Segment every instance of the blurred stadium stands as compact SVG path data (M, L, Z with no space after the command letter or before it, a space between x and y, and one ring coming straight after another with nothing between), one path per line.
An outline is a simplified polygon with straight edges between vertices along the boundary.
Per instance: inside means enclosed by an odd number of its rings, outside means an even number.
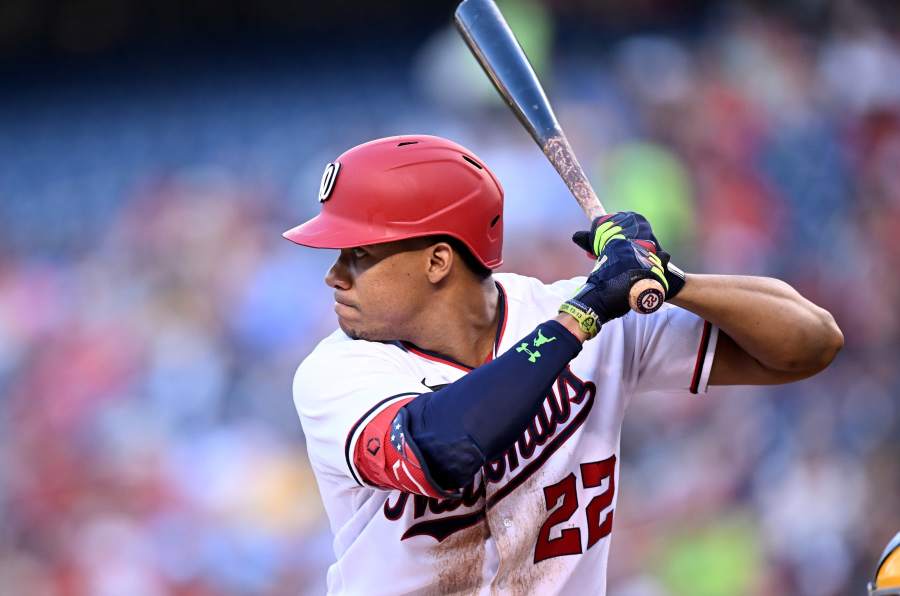
M582 273L587 264L567 238L582 222L578 208L536 147L496 98L448 26L454 3L335 3L306 8L278 2L213 4L179 12L174 2L144 4L95 0L87 3L7 3L0 7L0 575L0 595L322 594L331 541L289 393L294 366L335 324L322 277L333 255L292 246L279 233L317 211L315 192L323 165L351 145L379 136L415 132L445 135L470 147L495 169L507 192L505 269L553 280ZM785 387L720 389L693 400L660 397L635 402L626 420L609 589L610 595L831 595L861 593L885 542L900 528L900 52L895 8L888 2L688 2L591 3L559 0L542 5L508 2L503 5L541 69L557 113L600 193L612 206L644 210L679 263L691 271L781 276L834 313L848 341L833 367L814 379Z

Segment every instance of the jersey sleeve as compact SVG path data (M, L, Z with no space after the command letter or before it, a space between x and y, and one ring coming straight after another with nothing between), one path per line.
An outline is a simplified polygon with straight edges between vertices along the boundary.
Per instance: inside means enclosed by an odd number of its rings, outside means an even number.
M392 433L392 427L400 423L398 416L401 408L425 389L419 380L397 359L388 354L389 347L365 343L358 346L349 345L349 340L336 345L320 345L299 367L294 377L293 388L294 401L306 439L309 458L317 473L347 478L359 485L383 489L395 489L431 496L441 496L442 492L430 480L413 445L401 438L399 432Z
M625 327L631 326L635 341L632 371L635 393L646 393L662 391L686 391L693 394L706 393L718 338L718 328L687 310L667 304L655 314L647 316L631 313L625 317Z

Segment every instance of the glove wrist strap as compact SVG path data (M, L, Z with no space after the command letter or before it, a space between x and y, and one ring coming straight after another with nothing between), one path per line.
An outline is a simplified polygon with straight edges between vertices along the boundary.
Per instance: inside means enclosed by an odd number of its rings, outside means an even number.
M666 294L666 299L667 301L676 296L684 286L686 277L685 272L671 262L671 261L667 263L666 270L666 277L668 282L668 286Z
M583 303L573 299L571 299L561 305L558 312L567 314L573 317L578 323L581 330L591 338L595 337L599 333L600 325L598 325L598 316L595 311Z

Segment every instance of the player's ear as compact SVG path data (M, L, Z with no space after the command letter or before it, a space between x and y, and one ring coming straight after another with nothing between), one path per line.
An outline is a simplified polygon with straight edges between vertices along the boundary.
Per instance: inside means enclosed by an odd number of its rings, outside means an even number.
M428 278L431 283L438 283L447 277L454 266L455 256L453 249L447 242L439 242L430 246L426 252L427 260L427 272Z

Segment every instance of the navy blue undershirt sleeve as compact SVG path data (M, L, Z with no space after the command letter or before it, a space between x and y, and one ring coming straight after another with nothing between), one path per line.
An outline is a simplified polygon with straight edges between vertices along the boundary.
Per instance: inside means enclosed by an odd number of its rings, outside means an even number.
M485 463L503 453L524 432L536 413L552 384L565 367L581 350L582 343L556 320L550 320L540 325L531 333L520 340L516 346L492 361L475 369L457 381L434 392L422 394L403 407L394 422L402 426L410 443L420 455L420 461L437 487L449 492L465 486Z

